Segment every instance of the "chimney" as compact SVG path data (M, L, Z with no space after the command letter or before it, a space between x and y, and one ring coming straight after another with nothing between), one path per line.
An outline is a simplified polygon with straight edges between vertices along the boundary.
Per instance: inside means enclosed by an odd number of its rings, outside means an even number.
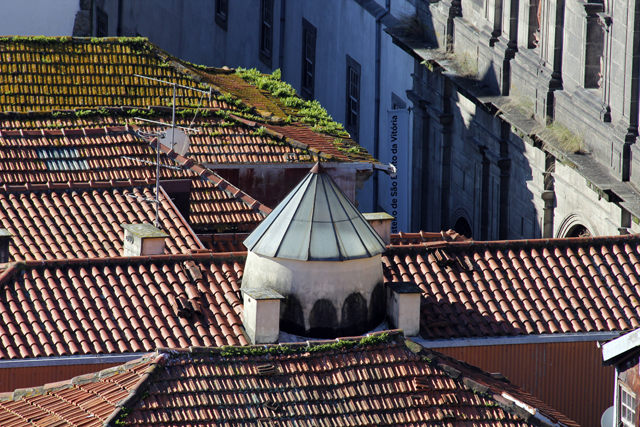
M280 309L280 300L285 297L270 289L266 288L257 289L251 288L249 289L242 289L244 306L243 311L244 320L243 324L251 342L254 344L269 344L278 342L279 335Z
M391 224L395 218L385 212L380 212L376 213L364 213L363 215L369 224L380 236L386 245L390 245Z
M418 336L420 328L420 301L422 290L415 284L408 282L391 282L386 284L387 310L387 317L393 328L400 329L404 331L405 336Z
M9 247L13 236L8 230L0 228L0 263L5 263L9 262Z
M169 236L159 229L149 224L120 224L124 231L123 256L158 255L164 254L165 244L165 239Z

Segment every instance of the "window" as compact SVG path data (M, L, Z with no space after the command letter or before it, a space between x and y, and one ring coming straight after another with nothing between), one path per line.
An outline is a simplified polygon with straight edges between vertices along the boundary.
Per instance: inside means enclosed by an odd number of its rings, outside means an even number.
M620 421L624 426L635 427L636 413L636 397L634 393L621 384L620 383L619 392L619 411Z
M605 22L599 17L603 16L604 4L593 1L584 5L586 14L586 38L585 53L584 88L597 89L602 88L603 78L603 59L605 35Z
M315 62L316 40L317 32L316 28L305 19L303 17L302 57L302 89L301 93L304 98L309 99L313 99L314 95L315 67Z
M215 5L215 18L216 24L226 31L227 29L227 21L229 0L216 0Z
M260 40L260 60L271 69L273 39L273 0L261 0L261 17Z
M542 8L542 0L530 0L529 7L529 33L528 48L533 49L539 47L540 43L540 32L541 28L540 28Z
M391 98L392 109L406 109L406 102L399 96L395 93L391 92L392 100Z
M345 124L346 128L349 132L354 140L358 140L359 122L360 90L361 70L360 64L359 64L348 55L347 56L346 94L346 110Z
M96 37L108 37L108 15L102 10L98 8L96 11Z

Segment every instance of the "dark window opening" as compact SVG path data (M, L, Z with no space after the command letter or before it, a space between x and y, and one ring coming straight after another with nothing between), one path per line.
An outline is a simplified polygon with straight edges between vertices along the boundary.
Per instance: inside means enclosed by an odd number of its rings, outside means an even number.
M580 224L579 224L572 226L569 231L565 237L591 237L592 235L590 231L584 226Z
M100 38L101 37L108 37L108 16L102 9L96 9L96 37Z
M271 69L273 39L273 0L261 0L261 13L260 42L260 60Z
M305 19L303 18L302 69L302 89L301 93L304 98L309 99L313 99L314 95L315 71L315 61L316 45L317 29Z
M215 18L216 24L226 31L227 29L227 24L228 10L229 0L216 0L215 7Z
M346 112L345 123L346 129L351 135L354 140L357 141L359 132L359 117L360 95L361 66L347 54L346 96Z
M541 30L540 26L541 22L542 4L542 0L530 0L529 9L529 31L528 48L533 49L538 48L540 44Z
M470 226L468 222L464 217L460 217L456 222L454 227L454 231L461 235L466 237L467 238L471 238L472 236L472 231Z
M406 102L399 96L395 93L392 92L392 109L406 109Z
M585 52L585 77L584 84L585 88L598 89L602 87L603 81L603 63L604 41L605 33L600 21L599 16L587 16L587 30Z

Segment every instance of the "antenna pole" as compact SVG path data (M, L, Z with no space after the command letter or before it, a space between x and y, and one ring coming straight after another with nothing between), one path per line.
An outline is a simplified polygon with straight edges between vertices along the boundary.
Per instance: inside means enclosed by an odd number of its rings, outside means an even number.
M171 142L171 148L173 151L174 147L175 125L176 104L176 85L177 84L173 83L173 99L172 118L172 122L171 135L172 133Z
M157 154L156 165L156 173L155 204L155 227L160 229L159 222L159 202L160 204L159 195L159 190L160 168L160 149L159 145L160 143L158 138L156 138L156 150Z

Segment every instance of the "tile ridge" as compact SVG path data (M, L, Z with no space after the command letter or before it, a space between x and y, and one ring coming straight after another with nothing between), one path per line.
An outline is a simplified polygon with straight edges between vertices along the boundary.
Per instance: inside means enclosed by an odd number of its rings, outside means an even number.
M466 241L442 241L422 242L415 244L391 244L387 246L387 251L426 250L431 249L448 248L457 250L461 248L480 248L484 247L499 248L534 248L556 246L568 246L575 245L580 246L631 241L640 240L640 235L636 234L627 234L629 235L611 236L581 237L563 238L552 238L509 240L483 241L468 240Z
M462 383L473 392L495 401L499 407L513 415L517 416L527 423L550 427L555 426L578 427L577 424L519 387L512 384L505 378L496 378L491 374L475 366L423 346L405 337L404 346L413 353L423 357L429 365L442 371L447 376ZM512 394L524 394L526 399L519 397ZM566 420L562 423L558 416Z
M194 253L168 254L158 255L130 256L79 258L63 258L31 260L16 262L18 270L21 268L44 268L55 267L78 266L109 264L120 265L120 264L177 262L192 261L235 261L247 257L247 252L214 252L210 251L204 252L199 251ZM2 274L11 274L15 274L16 270L12 270L8 273L6 269Z
M153 139L150 144L154 149L159 145L161 150L169 157L178 163L190 169L204 179L211 181L216 187L232 196L262 214L266 217L272 210L241 190L214 172L208 169L199 163L195 162L192 158L188 158L180 155L170 148L162 144L158 144L157 139Z
M124 373L133 366L149 362L150 355L146 355L139 358L121 365L109 368L96 372L77 376L66 380L45 384L41 386L35 387L16 389L11 392L0 393L0 402L7 401L15 401L25 397L31 397L40 396L59 391L90 383L94 383L104 378L117 374Z
M155 185L155 179L150 178L140 179L133 179L129 179L76 181L58 182L47 181L47 183L35 184L31 183L19 184L4 184L0 185L0 191L9 192L34 191L73 189L100 188L142 187L141 186Z
M144 399L145 394L153 380L162 370L168 358L168 355L161 353L157 350L150 364L129 392L129 395L116 404L116 408L104 421L103 426L107 427L116 425L117 421L129 414L139 401ZM136 365L144 363L141 359Z

